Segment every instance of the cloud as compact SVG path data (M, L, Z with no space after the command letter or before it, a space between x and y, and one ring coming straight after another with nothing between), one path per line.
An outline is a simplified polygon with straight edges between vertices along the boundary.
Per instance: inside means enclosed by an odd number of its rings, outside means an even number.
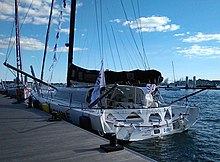
M64 28L66 29L61 29L60 32L64 33L69 34L69 28Z
M68 47L58 47L56 51L56 52L63 53L68 52ZM51 51L52 51L52 50L51 49Z
M75 47L72 49L76 52L77 51L85 51L89 49L87 48L85 48Z
M215 41L220 41L220 34L204 34L200 32L198 32L195 36L191 36L187 38L183 39L183 42L195 43L199 42L210 41L214 40Z
M178 53L182 54L187 57L192 58L192 57L209 58L220 58L220 48L218 47L201 46L197 45L194 45L188 48L182 48L178 47L177 50Z
M24 50L35 51L39 50L43 50L44 48L44 44L38 40L34 38L22 37L20 39L21 49ZM6 38L1 40L0 41L0 48L8 48L8 43L9 45L10 38ZM11 40L13 42L15 42L15 37L12 37Z
M24 22L25 23L37 25L41 25L48 24L48 19L50 11L51 5L51 0L43 0L33 1L27 0L23 0L19 2L19 13L20 21L23 22L23 20L26 14L27 14L27 16ZM13 1L3 0L0 3L1 8L0 13L0 18L1 20L10 21L14 21L14 3ZM58 23L58 20L61 6L55 3L54 5L53 12L53 18L52 23ZM65 17L69 16L69 11L71 10L63 9L63 20L69 20ZM82 6L82 4L78 4L78 6ZM32 6L29 8L30 4ZM68 7L66 8L69 8L69 4Z
M174 36L179 37L180 36L184 36L186 34L184 33L177 33L179 34L174 34Z
M8 48L8 46L10 39L9 38L5 38L5 39L0 40L0 48ZM13 40L13 43L15 41L15 37L11 39Z
M173 35L177 37L188 35L191 33L189 32L185 32L187 33L179 33Z
M27 50L33 51L42 50L44 49L44 44L38 40L34 38L22 37L21 36L20 44L21 42L22 49Z
M181 27L178 25L174 24L170 24L171 20L167 17L164 16L160 17L154 16L150 16L152 17L142 17L137 19L133 21L125 21L123 24L124 26L129 25L130 28L132 29L136 29L136 31L149 32L161 32L174 31L179 29Z
M63 53L68 53L68 47L58 47L56 51L56 52ZM85 51L89 49L87 48L74 47L73 50L74 52L81 51ZM53 52L52 48L51 50L50 48L50 52Z
M118 19L110 20L110 22L114 22L119 23L121 22L121 20L117 18Z

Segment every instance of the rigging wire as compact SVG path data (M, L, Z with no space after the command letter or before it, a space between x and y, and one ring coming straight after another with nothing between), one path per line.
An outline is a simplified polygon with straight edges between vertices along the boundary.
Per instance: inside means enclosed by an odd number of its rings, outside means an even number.
M21 30L25 21L31 7L32 7L33 1L34 0L32 0L26 13L24 17L24 19L20 27L20 31Z
M5 63L6 62L7 62L10 56L12 50L15 44L15 41L13 41L13 45L11 46L10 47L12 40L11 41L12 37L12 36L14 28L15 23L13 23L13 26L11 31L10 38L7 50L6 55ZM31 7L32 7L33 1L34 0L32 0L24 17L23 21L20 26L20 32L22 28L26 19Z
M138 67L139 63L140 65L142 61L140 58L141 57L138 57L132 58L131 54L129 52L131 59L132 59L135 66ZM132 47L133 45L127 35L125 35L125 37L128 42L131 48ZM135 53L134 48L132 48L130 49L133 51L128 51L134 53ZM137 63L134 62L135 60L136 62Z
M135 20L137 21L135 21L137 25L138 29L138 33L140 37L142 47L143 53L144 57L143 55L144 59L144 63L145 61L146 59L147 64L147 68L150 69L149 63L148 60L145 49L143 41L143 34L141 28L141 20L138 22L140 23L138 23L136 14L133 2L133 0L131 0L131 2L133 10L135 16ZM140 12L139 1L137 0L138 14L139 19L140 17Z
M101 60L103 60L103 49L104 51L103 47L104 49L103 44L103 16L102 7L103 9L102 4L102 0L100 0L100 19L101 33L101 41L100 39L101 43Z
M99 31L100 31L99 27L98 16L97 1L95 0L95 8L96 22L97 31L98 41L99 47L100 57L102 57L102 52L101 45L100 41L101 39L100 36L101 38Z
M10 48L10 46L12 42L12 36L14 29L15 22L14 24L13 22L13 25L10 36L8 47L7 49L5 62L7 62L9 58L11 51L15 43L15 41L14 41L12 46Z
M119 52L116 40L114 32L112 25L111 27L113 36L116 48L119 60L122 71L123 69L122 64Z
M143 42L144 42L144 39L142 29L140 33L141 35L141 39L142 43L143 51L145 58L145 59L147 63L148 68L150 71L150 67L147 56ZM141 17L140 14L140 8L139 1L137 0L138 12L138 16ZM140 22L140 27L141 25L141 20Z
M129 30L133 40L136 48L141 59L143 63L144 68L146 69L146 67L147 67L145 62L144 61L143 57L140 51L136 41L134 37L134 35L131 29L131 27L129 27ZM123 8L124 16L125 14L126 21L130 21L128 19L127 13L126 13L124 5L122 0L120 0L122 8Z
M116 69L116 67L114 58L112 48L110 41L109 35L107 29L106 24L105 27L107 35L108 42L110 50L110 51L112 58L114 66L115 71Z
M12 36L15 24L15 23L14 21L10 36L10 38L7 50L5 62L7 62L9 58L13 48L15 45L15 40L13 41L13 45L11 45L12 41ZM24 19L20 26L21 27L18 27L21 32L21 30L28 14L33 3L33 0L32 0L28 8L27 12L24 17ZM14 72L10 69L9 69L12 74L16 77L15 72ZM21 76L21 80L23 80L22 75Z
M128 63L128 65L130 65L129 69L130 67L131 69L133 63L136 67L137 65L134 61L135 59L138 63L137 59L139 59L139 57L132 58L131 54L129 50L127 50L128 54L129 54L129 58L131 58L132 62L131 64L131 62L126 56L126 59ZM119 35L118 39L119 37L120 40L123 46L123 49L126 49L127 48L120 35ZM123 35L126 37L129 44L129 47L133 47L133 46L130 41L127 37L127 35L125 34ZM109 11L108 6L107 8L107 12L109 16L109 17L113 17ZM106 30L107 34L109 33L107 32ZM108 35L106 36L110 37ZM131 48L132 50L134 49L132 48ZM135 53L134 50L133 53ZM109 41L110 43L110 38ZM113 9L113 6L112 7ZM115 65L115 62L114 63ZM115 69L116 71L116 68Z
M82 44L82 49L85 49L87 40L88 40L88 32L86 31L84 42L85 43L79 43ZM82 58L83 50L81 51L79 51L78 58L78 65L80 63ZM87 65L88 65L88 64L87 63Z
M8 67L9 70L14 76L16 79L16 75L14 71L13 71L9 68Z
M49 67L49 71L51 71L51 73L50 78L48 82L51 83L53 75L54 70L56 65L58 61L57 56L57 52L58 42L60 35L61 27L63 20L62 22L63 16L63 9L61 5L60 9L61 7L59 14L59 20L57 28L58 28L57 31L55 43L53 50L53 52L54 52L52 65ZM63 1L63 7L64 7L66 6L65 1Z
M133 61L130 51L129 53L129 49L128 51L121 37L119 35L119 38L123 46L124 51L126 51L128 53L129 57L130 58L131 58L132 61L135 65L136 66L135 62ZM132 68L132 64L130 60L129 58L128 60L128 57L125 57L128 63L129 67L130 70Z

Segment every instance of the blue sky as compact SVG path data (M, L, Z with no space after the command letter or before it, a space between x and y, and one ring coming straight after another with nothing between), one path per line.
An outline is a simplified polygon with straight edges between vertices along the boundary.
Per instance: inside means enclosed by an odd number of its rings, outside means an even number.
M74 63L82 67L92 69L100 69L101 59L103 59L105 69L120 71L122 70L145 69L155 69L160 71L164 78L169 78L169 81L173 81L172 62L174 63L176 80L183 79L188 75L190 79L194 76L201 79L220 80L219 64L220 60L220 12L219 8L220 4L219 0L159 0L77 0L77 8L75 32L74 59ZM30 73L30 65L33 65L36 75L40 78L41 67L51 0L19 0L19 18L21 27L21 47L23 70ZM67 6L64 10L61 6L63 0L57 0L54 7L52 23L49 41L48 52L46 60L45 74L44 81L50 80L51 72L49 69L53 62L53 49L56 42L56 33L60 31L60 37L57 41L57 60L52 77L52 82L66 82L67 56L68 49L64 44L68 42L70 1L66 0ZM7 80L12 80L14 77L10 71L2 64L8 56L8 63L15 65L15 52L14 47L10 47L11 52L7 52L11 33L14 22L14 1L0 0L0 72L0 79ZM63 10L63 18L59 19L59 10ZM61 27L58 31L58 21L62 21ZM12 41L15 36L15 31L12 32Z

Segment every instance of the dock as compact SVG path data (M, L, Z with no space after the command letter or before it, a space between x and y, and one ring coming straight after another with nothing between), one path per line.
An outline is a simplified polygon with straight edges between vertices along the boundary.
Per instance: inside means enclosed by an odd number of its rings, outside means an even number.
M154 160L126 148L123 150L112 152L106 152L100 148L100 145L109 144L109 140L76 126L65 121L57 121L49 122L50 114L35 108L29 108L24 103L16 104L14 99L10 99L4 95L0 94L0 162L9 161L23 161L21 162L29 161L59 161L94 162L111 162L115 161L126 162L139 162L154 161Z

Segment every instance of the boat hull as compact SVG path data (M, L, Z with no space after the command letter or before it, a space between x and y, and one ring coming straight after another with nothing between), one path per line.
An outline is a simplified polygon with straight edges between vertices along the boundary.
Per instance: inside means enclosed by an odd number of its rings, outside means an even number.
M110 97L102 100L102 104L106 104L106 106L101 106L97 105L93 107L90 107L87 101L89 92L89 89L76 88L70 89L62 89L55 93L50 94L38 96L38 99L41 103L44 102L48 103L50 108L52 112L56 110L61 117L74 124L82 127L89 130L94 130L102 134L115 133L118 140L129 141L135 141L148 139L158 137L162 137L169 134L180 133L187 130L192 126L193 126L198 119L199 115L199 108L195 107L183 106L178 106L174 105L170 106L157 105L157 107L148 107L146 103L145 107L141 102L143 98L140 94L142 94L140 88L139 90L131 89L134 87L127 87L129 88L123 86L121 89L130 94L129 97L134 94L139 94L139 97L136 97L132 100L109 102L108 101L109 98L113 101L114 97ZM127 94L118 89L112 94L115 95L118 93L125 95ZM136 100L136 103L132 102Z
M72 123L79 126L87 125L88 126L83 128L100 132L100 134L115 133L118 140L129 141L136 141L159 137L176 133L180 133L189 129L195 123L198 118L199 114L199 109L195 107L178 107L162 107L158 108L138 109L125 109L127 110L119 109L93 109L76 107L70 106L72 107L65 106L51 101L50 106L53 111L61 112L63 115L63 117ZM81 118L85 116L88 120L90 122L86 124L82 123ZM175 117L165 118L167 110L171 114ZM160 115L160 119L156 118ZM159 114L155 116L151 115L157 114Z

